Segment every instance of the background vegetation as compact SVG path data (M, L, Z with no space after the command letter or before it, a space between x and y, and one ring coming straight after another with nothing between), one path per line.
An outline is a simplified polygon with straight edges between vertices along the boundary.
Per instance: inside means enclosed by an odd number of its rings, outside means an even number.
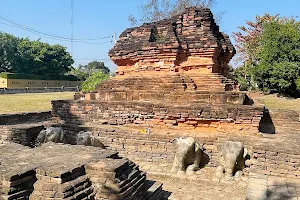
M43 75L51 75L49 76L63 75L71 70L71 66L74 62L71 56L66 50L66 48L60 45L52 45L39 41L31 41L27 38L19 38L9 34L0 32L0 72L21 73Z
M94 73L86 79L83 83L81 87L83 92L89 92L95 90L98 85L102 82L108 79L109 78L109 74L105 73L101 72L103 71L99 71Z
M239 54L237 58L239 62L243 62L243 65L234 70L234 74L233 77L242 85L241 89L248 90L258 89L267 92L277 92L281 94L287 94L295 97L299 97L300 91L300 22L295 19L297 18L285 18L278 15L273 16L266 14L263 16L257 16L255 21L253 22L248 21L246 26L240 27L241 32L234 33L234 36L237 43L237 47Z
M109 77L110 71L103 62L93 61L85 65L80 65L77 67L71 67L74 61L70 54L66 50L66 48L60 45L52 45L39 41L31 41L27 38L19 38L9 34L0 32L0 77L5 78L27 79L60 80L78 80L85 81L83 85L83 91L91 91L101 82Z
M132 26L136 26L143 23L155 22L161 20L169 18L175 15L179 14L184 11L185 8L192 7L203 7L212 8L217 2L217 0L149 0L142 4L140 5L139 9L141 17L139 18L134 17L136 16L130 15L128 19ZM216 15L217 21L221 18L222 13Z
M77 76L79 80L85 80L92 75L92 74L100 71L105 74L110 74L110 70L109 68L105 66L104 62L94 61L93 61L85 65L80 65L76 68L72 68L72 70L67 74Z

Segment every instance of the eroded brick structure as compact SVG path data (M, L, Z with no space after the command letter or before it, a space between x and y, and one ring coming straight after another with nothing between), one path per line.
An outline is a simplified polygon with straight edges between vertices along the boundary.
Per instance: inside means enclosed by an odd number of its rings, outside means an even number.
M246 94L234 90L234 83L225 77L228 70L227 64L235 52L227 36L220 32L214 22L211 12L207 9L190 8L180 15L170 19L127 30L122 34L117 44L110 52L111 59L118 65L118 76L103 83L92 93L78 93L72 101L61 100L53 101L52 122L37 124L35 114L25 121L21 116L18 125L15 116L1 116L0 123L3 132L0 139L9 140L29 146L31 141L43 126L58 126L63 128L70 142L74 141L79 131L91 131L92 135L99 138L103 143L123 155L138 162L172 163L174 156L174 147L171 141L178 136L189 136L203 143L203 161L201 165L216 167L218 163L218 146L227 140L244 142L250 156L251 166L245 169L246 175L249 170L256 173L298 179L300 175L298 133L291 134L284 129L280 131L282 136L272 135L256 136L260 124L265 123L264 128L270 130L270 125L274 126L274 119L261 120L264 110L263 106L253 106ZM47 144L34 150L11 144L0 148L1 155L0 160L0 174L2 178L0 185L0 199L19 199L31 197L37 199L45 197L66 199L70 198L87 199L93 198L98 194L97 199L111 199L129 197L145 199L159 199L161 195L161 185L145 182L145 174L139 170L135 164L124 159L115 159L116 154L109 150L96 150L91 147ZM299 126L299 115L292 113L290 117L278 116L284 125L291 121ZM12 167L18 166L9 172L4 170ZM37 161L28 163L33 158ZM150 127L149 132L143 130ZM47 157L52 157L49 163ZM276 117L276 113L270 114Z
M41 200L48 199L111 199L138 199L143 200L145 199L154 200L162 198L162 191L161 184L151 181L146 181L146 174L140 170L136 164L126 159L119 157L117 153L110 150L100 149L93 147L48 143L33 149L20 145L12 143L0 145L1 158L0 156L0 199L12 200L23 199Z
M236 52L227 35L219 31L219 27L217 26L209 9L199 8L189 8L183 13L168 19L153 23L148 23L136 28L130 28L126 30L120 35L120 39L115 46L109 53L110 58L118 65L117 74L123 75L139 72L152 71L175 72L206 73L216 73L227 74L228 70L228 63Z
M74 124L87 124L95 125L101 123L115 125L130 125L134 124L177 128L204 129L210 128L214 130L244 130L248 132L258 132L259 123L262 115L263 107L253 106L246 94L236 91L234 82L226 77L228 70L228 63L234 54L235 50L228 37L220 31L213 18L211 11L205 8L188 8L181 14L166 20L143 25L139 27L127 29L121 34L120 39L115 46L109 53L112 60L118 65L117 76L99 85L95 92L75 95L75 101L53 101L53 115L59 120Z

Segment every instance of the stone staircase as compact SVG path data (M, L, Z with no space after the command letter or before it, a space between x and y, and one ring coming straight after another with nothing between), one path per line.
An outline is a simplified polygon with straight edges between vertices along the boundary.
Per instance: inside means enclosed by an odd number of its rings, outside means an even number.
M185 103L189 102L200 103L228 102L226 99L235 99L238 91L227 91L233 89L234 82L219 74L205 74L195 75L171 73L166 75L160 75L138 74L129 76L125 78L113 78L99 85L96 91L88 94L78 93L75 96L75 100L88 100L111 101L146 101L167 102ZM237 96L245 96L245 94L241 93ZM239 101L241 105L244 102Z
M114 78L116 79L111 79L101 84L97 89L98 91L105 90L120 90L118 91L127 90L144 90L151 91L158 90L167 92L170 91L193 91L197 90L202 91L202 90L225 91L226 89L225 85L232 85L232 89L235 82L219 74L199 74L195 75L191 74L171 74L162 76L154 75L138 75L130 76L126 78L122 79Z

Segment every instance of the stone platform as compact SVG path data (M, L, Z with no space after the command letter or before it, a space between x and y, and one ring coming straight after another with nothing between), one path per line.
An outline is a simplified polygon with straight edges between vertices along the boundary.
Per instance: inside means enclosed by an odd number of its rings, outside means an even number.
M218 104L214 105L195 103L181 105L160 103L133 101L128 102L126 101L99 101L95 100L87 101L62 101L53 101L52 113L55 121L62 123L62 122L71 124L84 125L110 124L111 125L133 125L142 124L150 126L155 126L163 128L196 129L195 128L206 130L208 128L215 130L229 130L244 131L250 133L258 133L259 125L262 115L262 108L258 106L226 104Z
M64 128L69 136L74 138L77 133L82 130L89 131L102 142L115 150L119 151L121 155L129 158L139 163L143 162L160 163L167 164L170 169L173 160L175 151L173 143L171 142L174 138L184 136L191 137L204 144L203 148L204 157L202 165L207 166L214 167L218 166L218 152L217 147L226 141L238 141L243 142L248 151L252 164L249 170L255 173L277 176L288 178L300 178L300 153L300 147L299 143L300 139L300 129L299 114L289 111L270 111L271 121L264 121L263 126L267 128L272 126L272 130L276 130L276 134L254 134L233 129L227 130L212 131L209 127L183 129L179 126L162 127L152 126L149 124L138 124L111 125L107 124L102 125L96 120L96 116L90 118L90 125L79 125L73 124L72 126L69 122L59 125ZM149 132L146 131L149 127Z
M120 158L116 152L109 150L105 150L93 147L48 143L33 149L28 148L24 146L12 143L8 143L0 146L0 151L1 155L0 160L0 200L35 199L125 199L161 199L163 194L161 184L155 182L147 181L145 173L139 170L138 166L126 159Z

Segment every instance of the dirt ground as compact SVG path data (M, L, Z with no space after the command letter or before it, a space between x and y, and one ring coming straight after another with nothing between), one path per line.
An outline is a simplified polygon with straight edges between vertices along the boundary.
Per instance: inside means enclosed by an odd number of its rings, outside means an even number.
M140 162L138 164L142 170L147 172L148 179L157 181L163 183L163 189L165 192L165 199L172 200L244 200L247 194L248 176L244 176L238 180L226 181L223 179L219 180L215 178L215 174L216 168L210 167L206 167L202 168L193 175L178 175L170 172L171 164L162 163Z
M245 200L247 193L247 189L248 179L246 178L236 181L229 181L221 180L221 183L214 179L214 175L215 169L211 168L205 168L201 170L201 174L191 176L173 175L167 175L156 173L148 173L148 178L163 183L163 189L165 192L165 198L171 200Z

